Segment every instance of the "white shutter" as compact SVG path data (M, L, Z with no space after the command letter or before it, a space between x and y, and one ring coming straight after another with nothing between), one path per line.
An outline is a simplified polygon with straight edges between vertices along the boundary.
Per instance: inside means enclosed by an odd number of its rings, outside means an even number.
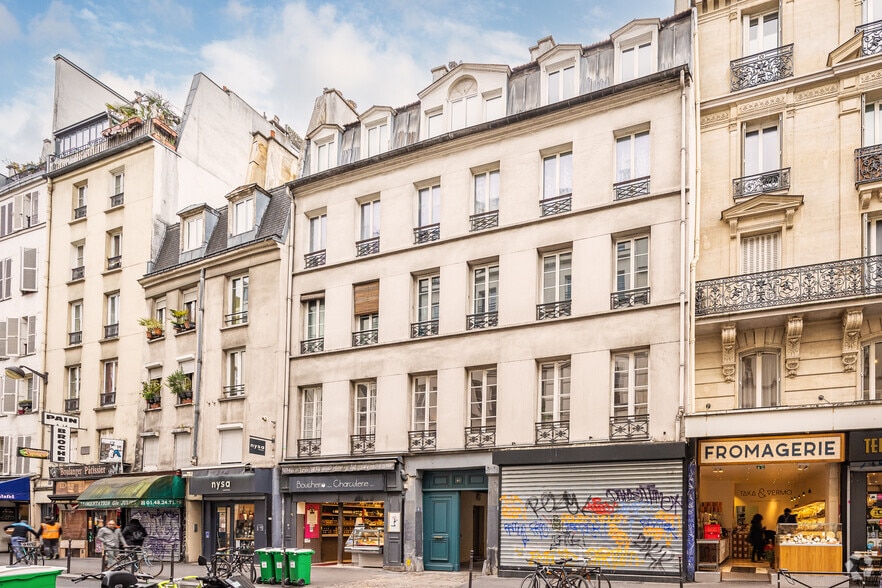
M144 471L156 471L158 467L159 457L159 437L143 437L143 461L142 466Z
M33 292L37 290L37 248L22 248L21 275L21 283L20 288L22 292Z
M3 383L2 402L2 406L0 406L0 411L7 414L15 414L17 411L16 384L16 380L5 376Z
M12 438L7 436L8 437L2 437L2 474L7 475L10 473L10 447L12 442Z
M15 317L11 317L7 319L6 347L8 356L15 356L19 354L19 319Z
M774 270L779 268L780 258L780 233L770 233L748 237L741 238L742 273L750 273Z
M180 433L174 436L175 450L175 459L174 466L176 469L190 466L191 448L191 435L187 433Z
M26 336L26 348L21 355L31 355L36 353L36 334L37 322L35 316L27 317L27 322L28 328ZM25 341L23 332L22 340Z
M6 356L6 321L0 321L0 357Z
M20 436L16 438L16 445L12 449L14 456L14 471L11 473L18 474L25 474L29 473L30 459L22 457L18 454L18 449L24 447L30 447L31 440L30 436Z
M39 223L39 192L35 191L30 194L31 198L30 203L30 208L29 212L30 218L29 226L33 226Z
M12 258L6 258L0 262L3 266L0 272L0 299L7 299L11 297L12 269Z
M12 230L15 231L22 229L23 225L22 218L22 195L14 196L13 203L13 207Z
M242 459L242 429L229 429L219 431L219 448L220 452L219 459L220 463L241 463Z

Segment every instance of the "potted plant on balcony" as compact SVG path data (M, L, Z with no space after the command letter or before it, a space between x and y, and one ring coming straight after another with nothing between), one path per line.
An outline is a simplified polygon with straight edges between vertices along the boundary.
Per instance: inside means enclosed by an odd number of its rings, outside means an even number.
M159 406L161 401L160 395L162 383L161 380L155 379L142 381L142 395L147 402L149 408L155 408Z
M30 399L23 399L18 402L19 409L18 407L18 414L26 414L31 412L33 407L33 401Z
M108 137L127 132L140 125L146 120L152 120L154 124L158 124L166 129L167 133L174 134L176 126L180 123L180 117L173 112L169 101L153 90L145 93L135 91L136 98L131 103L117 104L106 104L109 117L111 121L111 126L102 132L103 136Z
M145 317L138 319L138 324L145 327L148 340L161 337L163 336L163 324L158 320L153 318Z
M182 309L170 309L170 313L172 316L172 324L177 331L189 330L193 326L190 314L189 309L186 308Z
M179 404L187 404L192 403L192 382L189 376L179 369L170 374L166 379L166 385L177 398Z

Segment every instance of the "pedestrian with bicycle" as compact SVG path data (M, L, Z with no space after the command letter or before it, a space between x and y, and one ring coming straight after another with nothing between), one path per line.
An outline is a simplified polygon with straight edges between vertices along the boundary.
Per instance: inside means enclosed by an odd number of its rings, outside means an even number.
M121 531L117 526L115 520L107 520L104 526L99 529L96 535L96 541L101 545L104 556L102 560L103 564L102 569L112 566L116 561L120 553L127 545Z
M125 541L129 546L138 547L142 547L145 540L148 534L145 528L141 524L138 518L132 518L122 531L122 534Z
M26 520L23 519L19 522L4 526L4 530L11 535L11 543L14 554L17 560L22 560L24 553L23 544L28 541L29 534L33 534L35 538L40 538L40 532L30 526Z

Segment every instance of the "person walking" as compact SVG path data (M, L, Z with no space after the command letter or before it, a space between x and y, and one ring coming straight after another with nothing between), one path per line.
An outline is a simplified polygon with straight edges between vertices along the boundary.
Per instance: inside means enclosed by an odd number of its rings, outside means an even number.
M100 543L103 552L102 565L102 570L112 566L116 562L121 550L127 546L120 529L117 526L115 520L107 520L104 526L99 529L96 536L96 542Z
M135 547L142 547L145 540L148 534L146 530L137 518L132 518L122 531L122 535L127 545Z
M752 547L751 562L763 562L765 542L765 529L762 523L763 516L757 512L752 518L748 535L748 540Z
M30 526L26 520L23 519L19 522L10 524L3 529L11 535L11 544L16 560L21 560L24 555L24 551L21 545L28 540L29 534L33 534L35 538L40 538L40 532Z
M59 543L62 532L62 528L59 522L52 516L46 516L41 526L40 534L42 538L43 550L44 556L49 559L59 559Z

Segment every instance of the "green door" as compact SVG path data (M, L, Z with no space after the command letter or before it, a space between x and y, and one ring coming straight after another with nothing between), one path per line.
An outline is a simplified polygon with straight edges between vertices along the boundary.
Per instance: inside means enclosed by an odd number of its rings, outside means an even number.
M459 571L459 492L429 492L424 494L424 566L425 570L442 571Z

